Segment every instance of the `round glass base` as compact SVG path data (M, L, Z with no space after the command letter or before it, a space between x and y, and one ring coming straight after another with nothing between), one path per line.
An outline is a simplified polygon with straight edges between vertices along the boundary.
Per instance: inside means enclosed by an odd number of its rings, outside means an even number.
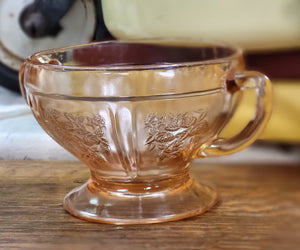
M183 185L174 189L170 188L156 192L146 192L138 193L126 192L122 189L113 192L93 187L91 180L80 187L75 189L65 196L63 204L65 209L70 213L75 216L85 220L104 223L117 224L143 224L164 222L177 220L190 217L201 214L205 212L215 205L218 199L216 191L209 186L198 183L194 179L190 179Z

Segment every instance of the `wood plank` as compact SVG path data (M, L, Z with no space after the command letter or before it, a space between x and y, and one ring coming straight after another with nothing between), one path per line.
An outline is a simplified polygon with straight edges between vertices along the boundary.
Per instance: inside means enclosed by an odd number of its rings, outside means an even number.
M139 249L299 249L300 243L300 165L210 165L193 164L192 173L195 178L204 180L208 183L216 187L221 197L221 202L209 212L196 217L179 221L158 224L121 226L93 223L80 220L66 213L62 207L62 200L65 194L73 188L85 182L89 176L88 169L79 162L6 161L0 161L0 249Z

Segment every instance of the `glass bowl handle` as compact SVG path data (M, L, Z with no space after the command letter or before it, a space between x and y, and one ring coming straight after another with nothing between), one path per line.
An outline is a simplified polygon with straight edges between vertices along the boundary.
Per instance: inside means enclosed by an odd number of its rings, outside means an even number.
M256 110L254 115L245 127L237 134L230 138L219 138L213 141L207 145L203 145L198 154L197 157L200 158L212 156L219 156L231 154L241 150L245 148L255 141L265 127L269 119L271 114L273 101L272 94L272 86L270 80L264 75L258 72L252 71L245 71L247 72L240 73L235 76L235 81L239 88L239 91L243 91L250 88L255 90L257 98L256 105Z

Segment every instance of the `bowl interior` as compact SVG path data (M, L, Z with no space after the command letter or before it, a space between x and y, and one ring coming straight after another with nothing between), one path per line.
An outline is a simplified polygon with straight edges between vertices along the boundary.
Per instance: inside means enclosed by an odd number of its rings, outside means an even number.
M132 42L110 41L108 42L103 42L65 48L39 53L33 56L32 59L44 64L54 64L67 66L90 67L104 67L119 66L142 65L154 65L177 64L183 64L197 62L205 62L207 61L225 59L235 54L236 50L233 48L220 45L215 45L191 43L181 43L175 42L171 43L165 42Z

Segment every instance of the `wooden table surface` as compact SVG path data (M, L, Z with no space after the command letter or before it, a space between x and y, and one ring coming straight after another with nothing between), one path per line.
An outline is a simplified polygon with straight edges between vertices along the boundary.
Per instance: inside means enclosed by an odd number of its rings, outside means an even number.
M62 207L62 200L65 194L73 188L85 182L89 176L88 169L79 162L47 162L27 160L23 161L0 161L0 249L128 249L132 250L139 249L242 249L300 249L300 165L202 165L194 163L192 169L193 176L198 179L202 179L216 187L221 197L221 202L207 213L196 217L179 221L158 224L122 226L92 223L80 220L66 213Z

